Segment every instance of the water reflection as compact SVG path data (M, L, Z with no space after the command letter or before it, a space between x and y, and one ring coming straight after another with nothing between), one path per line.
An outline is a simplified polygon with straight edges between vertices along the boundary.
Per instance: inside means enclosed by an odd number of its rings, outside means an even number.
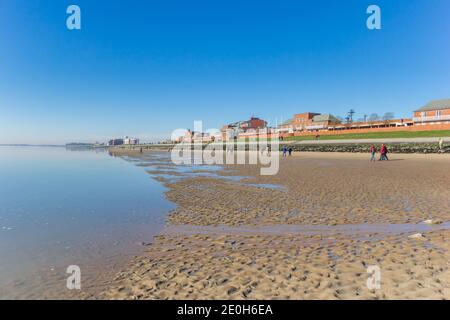
M137 243L152 241L153 236L162 230L167 212L175 207L164 198L165 188L158 182L149 178L142 169L118 158L111 157L104 149L49 147L0 147L0 298L36 298L43 297L54 291L60 298L65 292L65 268L70 264L80 265L86 278L96 279L106 269L113 271L143 249ZM55 278L64 280L58 282Z

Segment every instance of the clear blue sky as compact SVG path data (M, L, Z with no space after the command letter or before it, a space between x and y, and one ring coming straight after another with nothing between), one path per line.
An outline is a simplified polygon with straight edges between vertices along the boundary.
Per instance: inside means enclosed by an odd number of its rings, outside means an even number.
M203 120L206 128L219 128L225 123L245 119L252 115L263 117L271 123L289 118L295 113L313 111L344 116L348 108L355 108L358 118L364 114L393 112L400 117L411 117L411 111L433 99L450 97L450 0L366 0L226 1L166 0L162 1L64 0L0 0L0 143L63 143L69 141L103 141L110 137L137 136L146 140L157 140L178 128L192 128L194 120ZM71 4L80 5L82 13L82 30L69 32L66 27L66 7ZM382 31L371 31L366 28L366 8L371 4L380 5L382 12Z

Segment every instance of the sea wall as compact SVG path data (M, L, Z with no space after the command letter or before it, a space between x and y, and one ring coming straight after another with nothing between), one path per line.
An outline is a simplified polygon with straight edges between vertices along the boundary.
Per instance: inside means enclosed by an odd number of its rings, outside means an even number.
M340 152L363 153L369 153L372 143L357 142L347 143L328 143L313 144L311 143L307 144L286 143L287 148L291 147L293 151L302 152ZM441 150L438 143L420 143L416 142L400 143L387 143L388 151L390 153L420 153L424 154L431 153L450 153L450 144L445 143ZM150 145L122 146L110 147L109 152L116 154L130 154L140 152L151 151L169 151L176 145L165 144L163 145ZM280 142L280 151L284 144ZM209 145L207 144L203 144L203 149ZM380 144L375 144L378 149L380 148ZM220 149L220 145L219 143L216 150ZM247 144L245 150L249 150L248 145ZM222 149L226 150L225 144ZM194 149L193 144L190 148ZM184 146L184 148L188 148L188 146Z
M367 143L352 143L338 144L332 143L334 144L297 144L289 145L294 151L305 152L341 152L364 153L369 153L370 151L371 144ZM387 145L389 153L424 153L422 154L431 153L450 153L450 145L444 145L442 149L440 149L438 143L392 143ZM379 146L377 146L378 150Z

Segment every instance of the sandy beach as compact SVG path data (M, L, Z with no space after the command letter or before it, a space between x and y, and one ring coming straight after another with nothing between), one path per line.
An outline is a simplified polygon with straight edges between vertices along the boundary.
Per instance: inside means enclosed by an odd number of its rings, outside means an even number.
M450 157L446 155L412 155L392 154L390 161L370 163L368 154L318 153L301 153L280 161L280 170L276 176L261 176L257 165L226 165L219 173L220 177L200 176L183 176L169 161L148 169L153 174L164 168L165 176L154 176L168 188L166 197L178 206L167 217L167 229L148 245L145 254L132 260L128 267L117 275L100 297L110 299L450 299L450 225ZM369 269L374 266L380 270L380 288L368 288ZM139 153L129 156L139 158Z

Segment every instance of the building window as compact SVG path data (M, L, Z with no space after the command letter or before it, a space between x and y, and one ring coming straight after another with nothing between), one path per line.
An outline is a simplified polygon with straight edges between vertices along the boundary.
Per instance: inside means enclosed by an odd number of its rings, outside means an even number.
M421 116L422 118L426 117L426 112L421 112Z
M436 117L440 117L441 115L441 110L436 110Z

